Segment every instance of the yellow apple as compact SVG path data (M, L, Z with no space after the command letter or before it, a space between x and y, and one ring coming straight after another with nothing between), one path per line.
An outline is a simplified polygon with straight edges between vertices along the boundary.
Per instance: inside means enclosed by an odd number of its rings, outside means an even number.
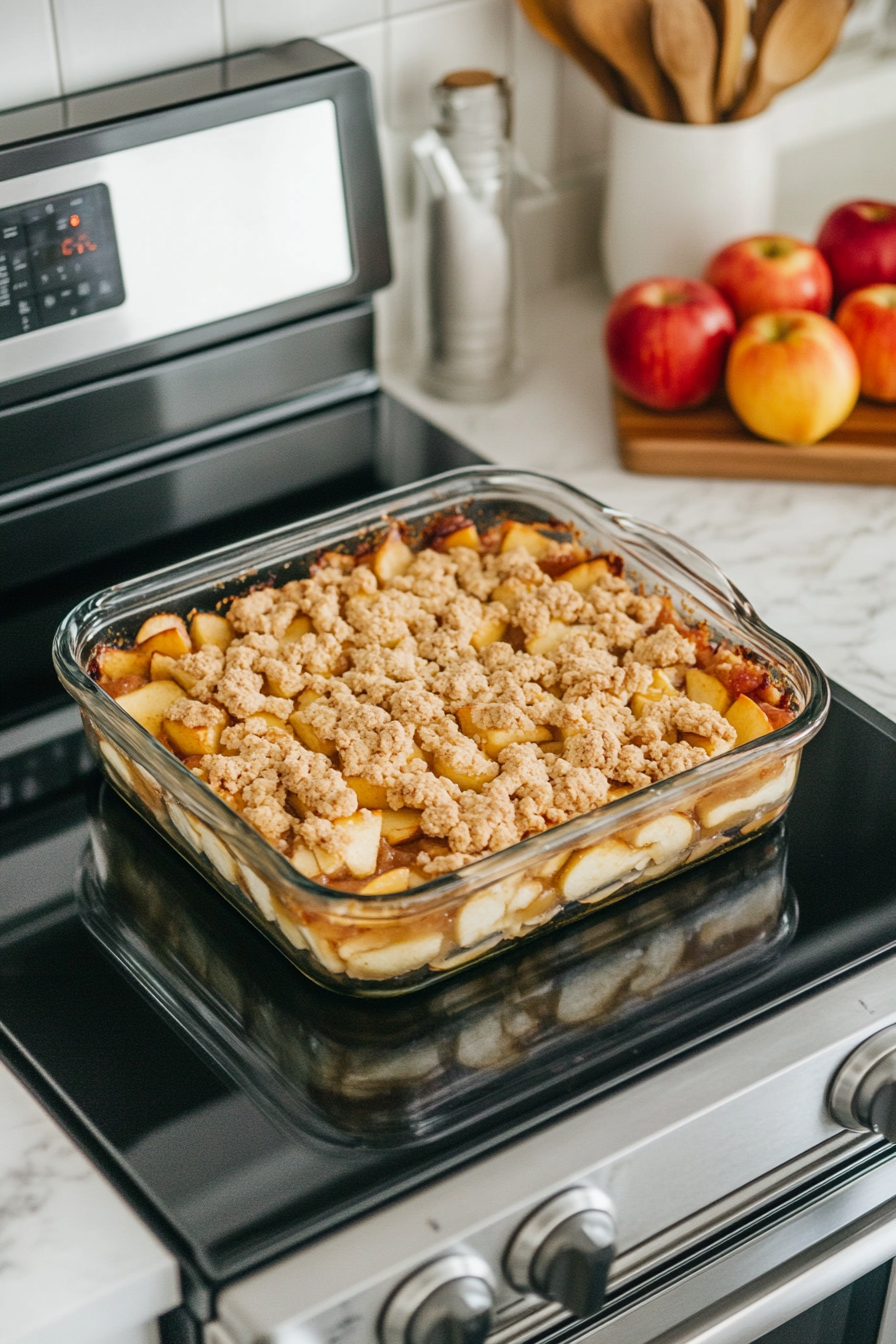
M387 895L400 893L408 888L410 877L410 871L406 866L385 872L372 879L361 888L361 895Z
M131 676L146 676L150 669L152 655L136 649L125 649L114 646L99 646L94 655L95 662L100 675L106 681L118 680Z
M391 529L373 554L372 566L377 578L383 583L404 573L413 561L413 553L403 540L397 529Z
M751 741L772 731L771 723L757 703L741 693L724 716L737 732L735 747Z
M352 876L357 878L372 876L375 872L382 825L382 818L379 811L362 810L347 818L339 818L332 823L338 837L336 848L332 851L313 846L313 854L322 871L328 875L337 871L345 864Z
M320 694L308 688L300 694L296 702L297 709L288 719L298 738L309 750L331 756L336 754L335 742L322 740L310 724L306 723L302 717L303 713L312 703L321 698Z
M539 530L533 526L517 522L510 522L506 526L502 539L500 548L502 553L515 549L522 548L528 552L536 558L540 558L546 554L551 547L551 541Z
M791 445L814 444L842 423L853 410L860 391L860 371L856 354L843 332L831 321L816 313L798 309L755 315L744 324L731 344L726 373L726 389L733 409L746 426L762 438Z
M458 547L462 547L479 550L479 537L477 529L473 523L467 523L456 530L440 538L441 545L447 550Z
M584 593L594 584L601 575L609 572L609 564L605 557L598 557L594 559L583 562L561 573L558 577L558 581L569 583L577 592Z
M214 754L219 750L221 735L229 720L225 710L209 707L214 716L214 720L198 727L189 727L182 722L165 717L162 721L162 726L167 736L176 749L184 756Z
M152 735L158 738L161 732L162 722L172 704L183 697L184 693L182 688L171 680L148 681L140 688L119 697L115 702Z
M382 812L382 837L389 845L400 845L419 836L422 812L416 809L404 808L395 810L384 808Z
M569 624L557 619L552 619L544 633L526 639L525 644L526 651L534 656L550 656L566 639L570 637L571 631Z
M685 684L687 697L694 702L708 705L724 716L732 704L732 698L720 680L711 674L696 668L688 668L685 673Z
M478 651L497 641L501 640L507 628L507 621L493 611L486 609L486 613L479 625L473 633L470 640L472 647Z
M372 783L360 777L346 777L345 782L356 794L359 806L363 808L379 809L388 808L388 791L384 786Z
M312 623L309 617L305 615L300 615L293 620L286 629L280 639L281 644L287 644L296 642L306 634L311 632L313 628Z
M235 636L234 629L226 618L216 613L210 612L198 612L193 616L190 626L190 634L193 644L198 648L211 643L225 651Z

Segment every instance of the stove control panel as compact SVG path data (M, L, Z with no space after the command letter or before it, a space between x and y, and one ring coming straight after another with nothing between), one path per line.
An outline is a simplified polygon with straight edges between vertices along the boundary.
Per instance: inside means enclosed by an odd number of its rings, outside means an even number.
M846 1129L859 1131L868 1130L879 1134L896 1144L896 1024L872 1035L846 1059L835 1077L830 1094L830 1109L833 1119Z
M424 1266L399 1286L387 1303L379 1324L380 1344L482 1344L493 1327L495 1316L495 1280L487 1261L474 1253L458 1253L440 1257Z
M608 1276L615 1252L616 1227L612 1202L600 1191L590 1186L578 1186L560 1193L531 1214L515 1233L506 1252L505 1271L509 1282L522 1293L532 1293L562 1306L575 1317L584 1318L601 1310L604 1304Z
M463 1248L430 1261L398 1285L388 1299L378 1321L379 1344L482 1344L495 1325L497 1308L509 1285L521 1294L557 1304L579 1319L598 1313L604 1305L608 1276L615 1252L616 1226L612 1202L599 1189L583 1185L564 1190L534 1210L512 1232L503 1257L503 1289L485 1257Z
M108 188L103 184L95 184L77 191L0 210L0 341L123 304L125 297Z

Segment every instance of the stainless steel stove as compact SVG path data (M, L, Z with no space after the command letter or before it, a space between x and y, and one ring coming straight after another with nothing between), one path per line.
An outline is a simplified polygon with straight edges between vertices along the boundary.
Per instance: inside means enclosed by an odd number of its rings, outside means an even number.
M0 116L0 423L6 446L0 500L4 719L0 723L0 1050L180 1259L184 1302L160 1324L163 1344L541 1344L700 1341L704 1344L894 1344L896 1309L896 727L841 690L805 761L786 824L725 856L404 1003L353 1003L307 984L90 773L75 715L54 690L48 644L57 619L83 594L124 576L469 459L467 451L377 390L370 294L390 276L385 221L367 77L316 43L301 43Z
M166 1323L164 1339L273 1340L407 1344L479 1340L751 1340L831 1298L816 1322L780 1339L876 1341L896 1243L896 830L893 826L896 727L839 690L828 723L808 750L788 820L773 833L513 956L407 1001L359 1004L306 983L113 794L95 782L14 814L5 827L0 1032L6 1057L181 1259L186 1304Z

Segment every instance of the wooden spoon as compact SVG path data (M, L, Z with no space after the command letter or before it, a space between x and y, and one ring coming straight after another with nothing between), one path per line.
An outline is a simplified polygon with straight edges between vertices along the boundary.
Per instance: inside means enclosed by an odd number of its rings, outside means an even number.
M650 0L568 0L568 10L573 26L588 46L616 68L639 98L648 116L657 120L678 120L674 97L666 84L653 52L650 28Z
M542 37L551 42L585 69L614 104L625 107L628 101L621 76L598 53L593 51L581 38L573 27L565 11L563 0L518 0L520 8L531 25Z
M716 28L703 0L652 0L651 29L654 49L658 62L675 87L687 121L696 124L709 124L713 122L713 97L718 51Z
M732 119L744 119L762 112L779 92L809 76L824 60L836 44L843 23L850 9L851 0L783 0L770 19L756 59L748 88Z
M750 23L750 31L757 48L757 50L761 44L770 21L782 0L756 0Z
M721 14L721 42L715 96L715 109L718 116L724 113L734 104L743 58L744 40L749 28L749 13L746 0L718 0L718 8Z

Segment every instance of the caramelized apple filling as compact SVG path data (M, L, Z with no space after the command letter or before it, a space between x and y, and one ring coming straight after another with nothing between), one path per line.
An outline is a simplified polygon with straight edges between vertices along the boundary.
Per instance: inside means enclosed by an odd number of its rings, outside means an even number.
M357 555L323 554L307 578L251 591L213 612L157 613L144 622L132 647L97 646L90 672L119 704L252 825L309 880L357 897L397 895L772 731L793 717L790 692L743 649L713 642L705 625L688 626L667 596L650 594L626 579L619 557L594 554L538 525L506 521L481 536L467 518L440 519L414 551L396 526ZM713 824L675 813L561 861L552 871L521 879L497 901L492 888L457 911L417 920L397 941L415 943L416 965L553 916L557 909L712 837ZM271 909L299 920L311 941L336 940L357 974L374 977L397 933L355 926L315 931L310 913Z

